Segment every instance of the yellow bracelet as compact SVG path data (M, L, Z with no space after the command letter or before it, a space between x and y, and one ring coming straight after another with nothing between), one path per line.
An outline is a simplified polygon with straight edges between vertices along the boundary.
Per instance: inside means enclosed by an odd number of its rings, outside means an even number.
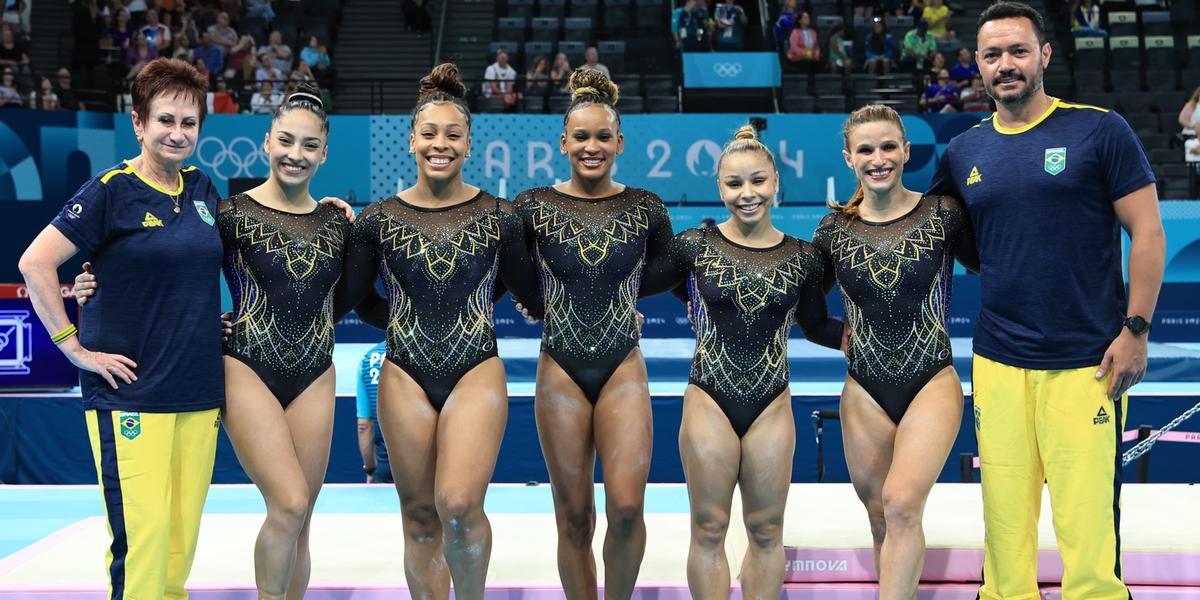
M51 341L56 345L60 344L72 336L76 335L78 331L76 325L70 323L70 325L58 332L51 335Z

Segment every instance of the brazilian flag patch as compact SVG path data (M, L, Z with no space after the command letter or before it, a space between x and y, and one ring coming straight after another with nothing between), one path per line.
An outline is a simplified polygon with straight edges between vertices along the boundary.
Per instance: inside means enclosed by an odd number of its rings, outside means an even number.
M203 200L194 200L194 205L200 218L206 223L211 226L214 226L215 221L211 213Z
M1044 169L1046 173L1053 175L1057 175L1063 172L1067 165L1067 148L1063 147L1051 148L1045 149Z
M139 412L119 412L120 431L122 436L131 441L135 440L141 433L141 418Z

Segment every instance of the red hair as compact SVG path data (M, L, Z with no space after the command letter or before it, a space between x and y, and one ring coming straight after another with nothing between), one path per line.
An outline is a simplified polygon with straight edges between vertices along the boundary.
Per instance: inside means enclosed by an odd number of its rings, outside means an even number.
M143 122L149 118L151 101L159 97L174 97L182 95L190 98L197 103L199 123L202 124L206 115L206 95L208 87L207 78L186 62L178 59L158 58L145 65L136 77L131 86L134 109Z

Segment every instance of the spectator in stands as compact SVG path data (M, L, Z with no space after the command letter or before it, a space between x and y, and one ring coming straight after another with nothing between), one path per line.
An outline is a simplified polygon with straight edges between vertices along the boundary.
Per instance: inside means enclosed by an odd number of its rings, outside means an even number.
M159 53L163 53L170 46L172 39L172 33L169 28L162 24L159 20L158 10L152 8L145 11L146 24L139 31L146 37L148 44L156 48Z
M191 13L185 12L180 17L178 25L173 31L173 36L177 39L182 36L189 37L189 42L193 47L199 44L201 36L198 29L195 21Z
M276 108L282 101L282 95L274 91L274 83L270 80L264 80L259 83L259 91L252 96L251 103L251 114L272 114Z
M71 66L81 73L87 73L98 64L98 60L101 56L100 51L100 38L104 31L103 19L96 0L78 0L73 3L71 32L73 39Z
M302 61L300 61L295 69L291 73L289 79L293 78L297 81L315 82L316 78L308 64Z
M328 70L331 63L330 58L325 47L316 36L311 36L306 46L301 50L300 57L301 61L307 64L318 77L322 77Z
M201 61L205 66L205 71L211 76L215 76L221 74L224 68L224 51L212 41L212 34L206 30L201 34L200 43L193 51L193 56L197 61Z
M422 33L429 33L432 29L432 19L427 4L425 0L402 0L401 5L402 12L404 16L406 30Z
M775 23L774 30L776 42L776 46L779 52L786 55L787 47L792 29L794 28L799 18L799 12L797 8L797 0L785 0L781 9L780 14Z
M192 46L186 35L174 39L174 45L171 54L171 58L183 60L191 65L194 61L194 55Z
M957 61L949 70L951 79L958 87L963 88L967 87L973 77L980 74L979 67L975 62L973 53L966 47L962 47L958 49L957 57Z
M944 69L938 75L936 81L932 82L927 86L918 103L923 112L936 113L955 112L955 104L957 100L958 89L950 79L949 72Z
M549 80L548 61L544 56L539 55L532 58L531 69L527 72L526 79L525 94L528 96L541 96L546 94Z
M748 20L744 9L732 0L720 0L714 12L717 35L716 43L718 51L739 51L743 49L743 34L745 26Z
M275 68L270 57L266 55L261 55L258 60L258 67L255 73L255 81L262 81L267 80L275 82L281 82L284 78L284 74L279 69Z
M29 31L28 24L23 22L23 17L26 7L24 0L4 0L2 7L2 23L13 26L27 32Z
M1071 13L1072 19L1071 30L1074 37L1108 37L1108 32L1101 27L1100 7L1095 0L1073 0Z
M518 75L516 71L508 62L508 55L503 49L496 52L496 61L485 69L483 91L484 97L503 97L506 110L515 108L520 96L515 89L515 83Z
M259 18L267 23L271 23L275 18L275 12L271 4L270 0L247 0L246 5L246 16L250 17Z
M849 75L853 68L853 59L845 50L845 39L844 41L845 28L844 24L839 23L830 30L827 43L827 55L831 72L836 74L841 73Z
M244 64L248 62L253 65L258 65L261 59L254 52L254 38L247 35L242 35L226 55L226 65L223 72L211 74L218 77L223 76L227 79L233 79Z
M194 57L192 65L198 73L211 83L214 77L219 76L219 73L209 73L207 64L200 58Z
M680 7L676 8L673 12L671 24L671 31L678 49L684 52L705 51L710 49L708 34L708 26L709 16L706 8L697 0L684 0Z
M593 46L587 48L585 52L585 63L579 68L593 69L601 72L607 77L611 78L610 72L607 66L599 62L598 49Z
M42 110L60 110L60 106L59 99L53 88L53 84L48 77L43 76L39 78L38 88L30 92L29 97L28 106L33 109Z
M135 29L139 29L145 22L145 16L148 6L145 0L122 0L125 10L129 11L132 25Z
M970 112L985 113L994 111L994 105L983 84L982 76L977 73L970 78L969 87L961 94L962 108L963 112Z
M212 42L222 49L223 52L227 54L230 50L239 40L239 36L234 28L230 26L230 17L228 13L221 11L217 17L217 23L208 27L207 31L212 35Z
M918 19L914 28L906 33L902 44L902 52L900 64L902 70L920 74L926 69L937 49L937 41L932 32L929 31L928 24L924 19Z
M274 67L281 72L285 73L293 69L294 59L293 53L290 47L283 43L281 31L275 30L269 34L268 43L258 49L258 56L268 55Z
M872 30L867 36L865 42L865 54L866 58L865 65L866 71L874 75L878 75L881 69L883 74L890 74L895 56L894 38L886 31L886 26L882 19L876 18L872 26Z
M930 62L926 65L925 74L930 76L931 81L936 82L939 74L942 70L947 69L946 59L943 53L935 51Z
M1200 127L1200 87L1198 87L1184 104L1180 112L1177 120L1182 128L1181 135L1186 138L1193 138L1197 137L1197 132Z
M921 19L926 5L926 0L909 0L909 3L906 12L915 19Z
M929 0L927 5L922 12L921 18L927 22L930 30L938 41L943 41L954 40L956 37L954 30L949 29L950 11L949 7L944 5L944 0Z
M817 31L811 25L811 18L809 12L802 12L796 25L791 32L786 56L790 64L802 73L814 73L819 70L821 62L821 48Z
M15 71L9 66L5 65L0 76L0 107L21 107L23 104L21 95L17 89Z
M30 59L24 49L17 44L13 27L6 23L0 26L0 66L11 67L17 75L31 75Z
M123 56L124 51L130 47L130 43L133 33L133 31L129 24L130 16L129 12L124 9L120 9L112 18L112 22L106 32L111 42L112 47L119 50Z
M143 33L139 32L134 36L132 46L126 50L125 60L125 64L128 68L128 72L126 76L126 80L133 80L145 65L158 58L158 52L156 47L149 45L147 38Z
M851 0L851 4L853 8L854 17L872 17L876 4L875 0Z
M550 78L552 89L557 93L564 94L569 91L569 78L573 70L565 53L560 52L556 54L555 61L550 73Z
M58 99L59 104L62 109L73 111L82 109L72 89L72 76L70 71L67 67L62 67L57 70L53 86L54 91Z

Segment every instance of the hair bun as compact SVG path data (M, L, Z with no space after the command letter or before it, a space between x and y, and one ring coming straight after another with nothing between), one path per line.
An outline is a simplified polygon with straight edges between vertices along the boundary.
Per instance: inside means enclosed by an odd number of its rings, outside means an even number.
M619 86L613 82L601 71L586 67L580 67L571 74L568 85L572 93L572 102L592 99L613 106L617 104L620 95Z
M434 67L429 74L420 80L420 97L440 92L460 99L465 98L467 89L460 77L458 67L452 63L443 63Z
M735 134L734 139L737 140L751 140L758 141L758 135L756 129L751 125L747 124L739 128Z

